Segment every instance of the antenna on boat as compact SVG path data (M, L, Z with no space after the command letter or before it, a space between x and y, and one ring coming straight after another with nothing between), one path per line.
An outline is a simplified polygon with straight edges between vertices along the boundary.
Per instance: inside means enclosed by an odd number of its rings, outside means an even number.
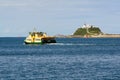
M33 31L34 32L36 32L36 28L34 26Z

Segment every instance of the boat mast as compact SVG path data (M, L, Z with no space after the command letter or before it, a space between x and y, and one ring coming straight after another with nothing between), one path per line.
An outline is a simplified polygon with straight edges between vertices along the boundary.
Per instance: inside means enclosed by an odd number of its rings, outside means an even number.
M36 32L36 28L34 26L33 31L34 32Z

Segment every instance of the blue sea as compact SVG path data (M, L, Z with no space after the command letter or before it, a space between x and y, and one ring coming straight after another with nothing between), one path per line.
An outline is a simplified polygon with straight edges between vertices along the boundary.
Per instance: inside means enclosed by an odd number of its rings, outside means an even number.
M57 43L40 45L25 45L24 42L25 37L1 37L0 40L0 80L120 80L120 38L56 38Z

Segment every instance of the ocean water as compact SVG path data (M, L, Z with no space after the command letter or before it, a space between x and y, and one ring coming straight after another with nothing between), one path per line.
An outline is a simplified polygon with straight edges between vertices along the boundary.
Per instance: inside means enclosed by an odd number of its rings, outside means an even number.
M0 40L0 80L120 80L120 38L57 38L57 43L52 44L38 45L25 45L23 42L25 38L23 37L1 37Z

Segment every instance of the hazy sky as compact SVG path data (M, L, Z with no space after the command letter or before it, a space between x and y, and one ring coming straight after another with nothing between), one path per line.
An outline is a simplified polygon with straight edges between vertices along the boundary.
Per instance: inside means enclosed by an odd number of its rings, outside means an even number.
M0 0L0 36L23 36L27 36L28 34L28 32L32 31L34 27L38 30L36 31L41 31L45 32L50 35L62 34L66 35L73 34L74 31L85 23L94 25L100 27L103 32L108 33L120 33L120 0Z

